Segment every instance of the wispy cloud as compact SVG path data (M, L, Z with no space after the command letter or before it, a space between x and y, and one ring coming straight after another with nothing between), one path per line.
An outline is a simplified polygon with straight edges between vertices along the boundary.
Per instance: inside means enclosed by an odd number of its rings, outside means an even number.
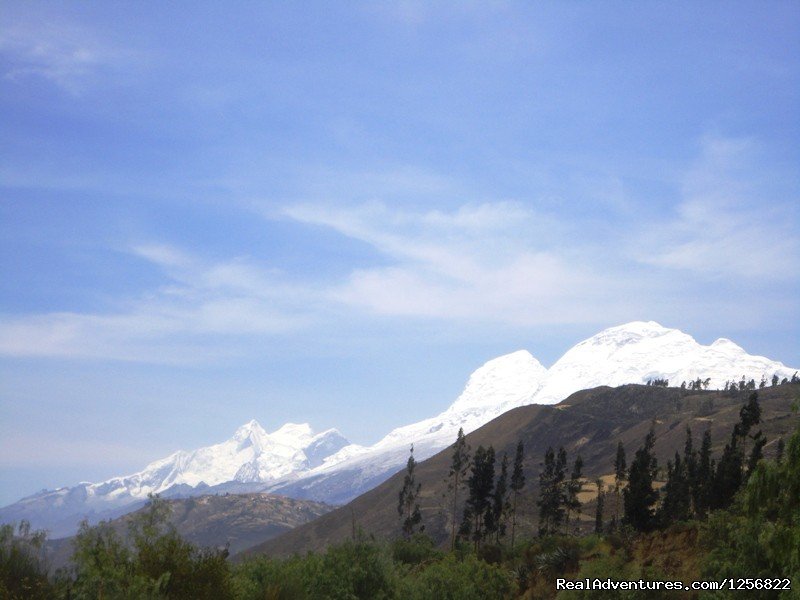
M0 28L0 53L5 59L6 66L2 75L6 80L19 82L29 77L41 77L73 95L78 95L98 71L123 57L123 52L102 42L90 32L76 25L63 21L56 21L51 16L50 20L9 22Z
M380 202L348 208L334 208L318 205L300 205L287 208L283 214L304 223L327 226L346 236L368 243L390 260L388 266L354 270L344 282L329 289L327 293L333 301L381 315L473 320L527 325L580 320L593 317L587 303L602 286L596 274L553 249L546 243L564 228L552 219L515 202L497 202L462 206L452 211L435 210L419 211L392 209ZM606 288L614 282L606 281Z
M768 280L795 280L800 272L800 237L797 232L800 198L784 196L780 186L769 182L770 170L759 163L756 144L752 140L706 137L702 143L702 153L683 178L681 189L682 199L676 206L674 217L644 228L645 234L639 241L648 253L641 259L649 264L670 269L687 271L714 278L729 277Z
M236 259L224 262L203 262L169 246L148 244L134 247L131 252L161 268L167 278L166 284L128 303L124 309L112 314L86 314L67 312L0 318L0 353L17 356L51 356L89 358L105 358L162 363L193 364L216 359L235 351L224 343L225 338L286 333L304 325L310 320L297 296L302 292L281 282L276 273L265 271L246 259Z

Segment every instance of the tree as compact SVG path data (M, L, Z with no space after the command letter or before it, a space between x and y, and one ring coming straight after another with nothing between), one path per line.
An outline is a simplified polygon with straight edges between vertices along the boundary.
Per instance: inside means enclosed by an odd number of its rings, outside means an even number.
M44 531L31 531L28 521L21 521L16 529L12 524L0 525L0 598L13 600L25 598L27 600L47 600L57 596L47 576L47 566L44 559L44 546L46 535Z
M739 439L735 428L730 441L725 447L717 464L709 497L710 508L719 509L728 507L732 501L742 482L742 458L743 454L739 448Z
M556 533L564 519L564 494L563 485L565 477L566 461L566 453L563 447L559 449L558 456L554 453L553 448L549 447L545 454L543 469L540 474L540 496L537 502L539 509L539 535L543 536Z
M463 486L470 464L469 445L468 447L463 431L461 427L458 432L456 440L452 447L453 451L448 479L448 489L452 496L451 546L451 550L455 550L455 544L457 528L456 528L458 509L458 503L459 489Z
M710 431L708 428L704 433L698 458L696 471L692 487L692 497L695 516L699 518L705 518L709 508L709 495L713 484L714 470L714 465L711 459L711 447L712 443Z
M689 515L694 514L694 503L695 490L697 486L698 470L698 457L693 445L693 441L691 428L687 426L686 431L686 439L684 447L683 463L684 465L687 483L687 488L686 492L689 497Z
M508 457L504 452L501 462L500 473L495 484L493 503L493 519L496 535L496 540L499 545L500 537L506 536L506 523L508 514L510 507L508 485Z
M615 500L614 524L619 520L619 514L621 487L626 479L626 475L627 469L625 452L624 447L620 440L618 443L614 466L615 474L615 482L614 486Z
M597 495L595 517L595 533L602 533L603 529L603 515L605 499L605 493L602 479L598 478L596 481Z
M703 577L719 579L737 577L746 572L748 577L767 578L777 574L794 582L800 581L800 454L800 429L796 429L786 445L786 458L782 461L760 461L729 511L720 511L710 519L707 536L710 548ZM753 598L775 598L779 595L773 590L752 590L747 595ZM792 593L780 592L780 598L792 597Z
M581 490L582 486L582 472L583 460L579 454L575 459L569 480L566 485L565 496L565 533L569 531L570 515L575 512L580 512L580 502L578 498L578 494Z
M517 507L517 499L519 494L525 485L525 477L523 469L524 449L523 442L520 440L517 445L512 472L510 488L513 492L512 515L511 544L513 549L515 538L516 513Z
M416 527L420 524L422 519L419 505L417 501L420 494L421 484L416 482L414 472L416 465L416 461L413 454L413 444L412 444L406 470L403 486L399 494L398 512L399 517L402 521L401 529L405 539L411 539ZM424 524L420 529L420 531L424 530Z
M661 525L665 526L677 521L687 520L690 516L691 500L690 486L685 461L681 461L681 457L677 451L673 461L669 461L667 467L667 480L663 490L664 498L658 513L658 519Z
M642 447L637 450L629 471L628 484L624 491L623 497L624 505L624 521L635 529L645 531L652 529L654 522L653 506L658 498L658 493L653 487L653 482L657 469L657 462L653 452L655 440L655 432L652 426Z
M473 457L470 476L467 482L469 493L466 503L461 531L471 536L477 550L487 533L494 530L493 496L495 455L492 445L485 450L483 446L479 446Z

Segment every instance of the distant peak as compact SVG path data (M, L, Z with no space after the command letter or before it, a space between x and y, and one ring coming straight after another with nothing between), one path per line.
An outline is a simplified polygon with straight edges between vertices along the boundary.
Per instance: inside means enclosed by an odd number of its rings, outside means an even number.
M659 323L655 321L633 321L631 322L605 329L601 334L606 332L621 331L648 333L657 332L659 333L672 331L672 330L663 326Z
M309 435L309 436L313 435L313 430L309 423L287 423L269 435Z
M264 430L259 423L255 419L251 419L250 421L239 427L236 431L234 435L237 439L248 436L255 431L255 432L264 433Z

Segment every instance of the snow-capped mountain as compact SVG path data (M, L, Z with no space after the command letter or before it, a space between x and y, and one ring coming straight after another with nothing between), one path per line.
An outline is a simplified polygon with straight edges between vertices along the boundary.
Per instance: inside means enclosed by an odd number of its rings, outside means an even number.
M143 500L152 492L168 495L188 495L229 491L269 491L333 503L347 501L383 481L405 465L412 442L417 460L429 457L452 443L460 427L469 433L512 408L532 403L555 404L576 391L604 385L613 386L667 378L672 385L709 377L711 389L722 387L729 380L791 377L796 370L763 357L750 355L728 339L720 339L705 347L681 331L664 327L654 322L634 322L605 330L571 348L548 370L524 349L490 360L471 375L465 388L452 405L438 415L413 424L398 427L372 446L351 445L334 429L315 435L309 425L288 424L268 434L254 420L238 429L231 440L190 452L179 452L151 464L138 473L96 484L85 484L37 494L0 510L0 523L25 518L38 527L49 527L60 534L65 526L73 529L78 519L87 514L99 520Z
M315 435L308 424L288 423L269 434L253 419L238 429L230 440L192 451L180 451L146 466L142 471L128 476L116 477L100 483L81 483L76 486L38 493L0 510L0 523L28 519L37 527L48 528L53 536L67 535L75 531L78 521L85 517L92 522L114 517L134 509L144 502L150 492L169 496L184 496L206 493L223 484L261 484L288 479L320 465L329 456L350 443L334 428Z
M346 501L372 487L404 466L412 443L418 460L428 458L453 442L460 427L468 434L510 409L527 404L556 404L576 391L602 386L616 386L666 378L673 384L709 378L709 389L722 388L726 381L744 379L790 378L796 370L760 356L752 356L729 340L722 338L707 346L701 345L690 336L676 329L668 329L652 321L631 323L607 329L571 348L550 369L546 369L527 351L521 350L489 361L472 374L464 391L449 408L436 417L395 429L372 447L348 446L331 456L302 480L270 488L292 495L335 502Z

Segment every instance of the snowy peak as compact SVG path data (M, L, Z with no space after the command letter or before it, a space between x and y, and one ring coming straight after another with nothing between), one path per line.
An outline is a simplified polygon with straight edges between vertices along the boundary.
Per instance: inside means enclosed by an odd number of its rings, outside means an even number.
M310 424L287 423L272 433L267 433L256 420L252 420L237 429L232 438L222 443L188 452L179 451L166 458L153 462L138 473L86 486L89 494L96 497L121 497L141 498L150 493L160 493L176 485L186 485L193 487L203 484L211 486L233 481L244 483L268 482L307 471L349 443L337 430L329 430L315 436Z
M632 383L645 383L649 380L668 379L674 386L682 382L709 378L711 389L724 387L725 382L743 376L758 381L763 377L769 379L775 373L782 377L790 377L793 371L781 363L764 357L748 355L743 349L728 339L722 338L707 346L698 343L695 339L679 330L664 327L653 321L645 322L637 321L609 328L577 344L563 355L548 371L545 383L535 396L532 402L542 404L557 403L576 391L604 385L617 386Z
M529 399L538 388L547 371L527 350L520 350L515 352L490 360L474 372L470 377L463 392L449 408L446 413L465 413L497 408L503 406L522 403Z

